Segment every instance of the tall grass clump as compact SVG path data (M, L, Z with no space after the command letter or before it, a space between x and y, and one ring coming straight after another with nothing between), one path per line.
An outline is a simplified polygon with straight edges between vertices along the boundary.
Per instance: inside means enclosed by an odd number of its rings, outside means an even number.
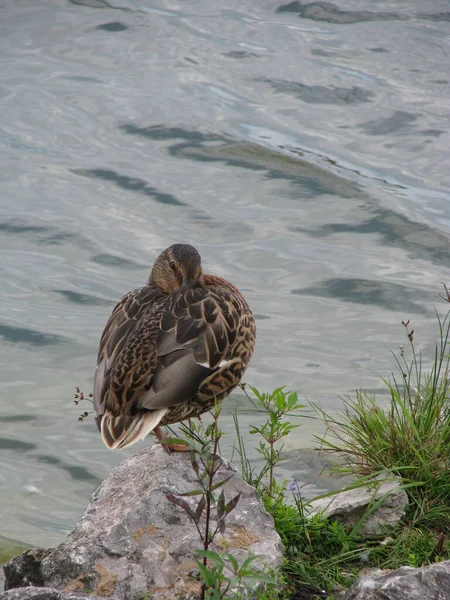
M425 525L443 531L450 530L450 357L449 353L450 311L442 320L438 315L439 338L436 344L432 365L428 370L424 369L421 355L416 350L414 343L414 333L409 321L403 323L408 342L409 352L402 345L395 356L396 370L389 379L382 379L388 393L388 404L384 408L378 404L376 395L360 390L356 394L356 399L345 398L345 406L339 417L335 418L319 410L320 415L327 426L326 434L320 440L322 447L344 457L347 464L344 470L359 475L372 475L385 472L401 477L410 500L409 519L416 526Z

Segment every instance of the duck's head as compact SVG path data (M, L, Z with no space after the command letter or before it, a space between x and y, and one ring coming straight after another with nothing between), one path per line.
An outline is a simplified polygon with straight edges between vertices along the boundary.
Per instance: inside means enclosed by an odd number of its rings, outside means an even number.
M203 279L203 274L201 264L201 257L195 248L187 244L174 244L162 252L156 260L152 269L149 280L149 284L158 287L167 293L172 293L176 291L184 285L189 286L202 283Z

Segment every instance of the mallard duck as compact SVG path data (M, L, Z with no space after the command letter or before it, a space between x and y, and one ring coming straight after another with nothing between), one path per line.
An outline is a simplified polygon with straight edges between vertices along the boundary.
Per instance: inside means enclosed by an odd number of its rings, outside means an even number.
M163 251L156 260L146 285L127 293L114 308L101 337L94 383L94 407L96 422L106 446L111 449L126 448L153 431L161 441L166 436L159 427L199 416L228 395L239 383L249 363L255 345L255 321L247 303L238 289L226 280L216 276L203 274L200 255L194 247L184 244L175 244Z

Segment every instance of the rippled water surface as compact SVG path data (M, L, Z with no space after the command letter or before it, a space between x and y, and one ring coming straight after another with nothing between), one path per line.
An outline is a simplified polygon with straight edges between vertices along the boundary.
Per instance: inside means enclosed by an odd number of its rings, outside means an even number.
M8 0L0 3L0 267L2 283L0 305L0 535L45 547L59 542L77 521L95 487L131 450L116 454L105 449L91 419L78 424L79 409L71 403L75 385L90 392L100 332L113 306L125 292L144 283L156 254L172 242L191 242L201 251L205 270L226 277L241 288L257 316L258 344L246 381L266 391L284 384L331 412L341 406L341 397L358 387L381 388L375 372L387 375L392 363L389 350L403 342L401 319L412 319L418 345L429 357L436 333L434 313L441 281L450 281L449 49L450 11L445 0L298 2L284 5L271 0L188 1ZM311 432L319 427L309 420L289 438L284 474L306 482L316 478L321 465L312 450ZM244 432L255 418L242 392L235 392L226 404L225 426L231 431L231 409L237 403ZM319 479L312 491L321 491L327 483Z

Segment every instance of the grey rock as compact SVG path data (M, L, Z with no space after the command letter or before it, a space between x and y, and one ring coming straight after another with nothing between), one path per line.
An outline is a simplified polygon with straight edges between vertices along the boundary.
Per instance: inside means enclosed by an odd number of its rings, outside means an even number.
M420 568L403 567L379 576L364 576L354 583L344 596L344 600L450 600L450 560Z
M94 494L82 518L66 540L55 549L36 557L36 550L29 551L9 561L5 567L6 589L28 585L41 585L78 593L90 593L100 596L116 596L122 600L135 600L149 591L153 600L198 598L199 583L188 576L197 569L193 559L196 550L202 546L195 526L185 512L167 499L166 492L181 493L198 488L199 484L190 461L189 453L176 453L169 455L158 445L125 460L100 486ZM276 569L283 561L283 546L274 528L272 517L265 510L255 489L244 482L230 463L223 461L216 475L216 481L232 477L223 487L227 502L239 493L241 497L235 509L228 516L224 538L216 540L240 561L251 551L257 558L255 564L262 568ZM193 507L197 505L199 496L183 498ZM30 551L34 562L30 569Z
M377 479L369 486L342 492L330 497L312 501L310 505L310 516L320 512L325 516L339 521L343 523L347 531L353 529L370 507L382 500L379 506L374 509L366 518L357 533L361 536L382 535L388 529L398 524L405 513L405 508L408 504L408 498L406 492L399 487L399 480L389 480Z
M41 571L41 561L52 552L52 549L45 549L33 548L26 551L12 559L4 565L4 572L6 581L5 586L5 590L18 587L35 586L39 587L45 585Z
M104 597L95 596L70 592L61 591L54 588L42 587L22 587L0 593L0 600L104 600ZM114 598L110 596L108 600L120 600Z

